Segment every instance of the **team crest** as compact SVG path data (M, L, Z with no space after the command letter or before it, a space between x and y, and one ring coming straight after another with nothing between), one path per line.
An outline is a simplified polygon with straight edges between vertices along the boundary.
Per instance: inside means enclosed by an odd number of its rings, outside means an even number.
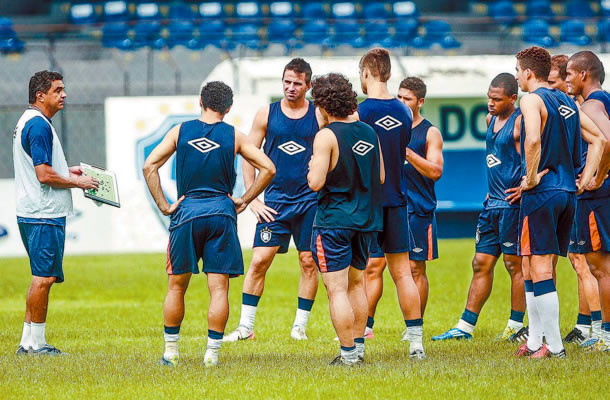
M260 238L264 243L268 243L271 240L272 236L272 232L270 229L266 228L265 228L261 230L260 234Z

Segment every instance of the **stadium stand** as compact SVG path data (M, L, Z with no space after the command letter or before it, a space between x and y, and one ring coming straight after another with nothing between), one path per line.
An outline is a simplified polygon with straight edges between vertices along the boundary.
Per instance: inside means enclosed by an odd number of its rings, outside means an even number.
M550 1L546 0L535 0L527 2L526 16L533 19L540 19L550 21L554 18L554 13Z
M462 45L452 36L451 27L448 22L437 20L433 20L425 23L424 25L425 35L415 38L412 42L412 46L419 49L428 49L436 44L440 45L443 49L453 49L458 48Z
M525 22L523 29L523 41L527 43L531 43L539 46L548 47L552 47L556 46L556 42L550 34L549 31L549 24L545 20L539 19L533 19Z
M573 44L579 46L583 46L588 45L593 41L590 37L586 35L584 22L580 20L566 20L561 23L561 34L560 38L561 42Z
M199 17L205 20L218 19L224 19L225 13L221 2L202 2L199 6L198 11L199 9Z
M499 1L491 4L489 8L489 16L499 23L505 25L512 25L516 23L518 19L517 18L518 16L512 1Z
M129 12L128 5L126 1L109 1L104 3L103 12L103 18L105 22L112 22L127 21L131 16Z
M16 32L13 28L13 24L11 20L7 18L0 17L0 53L4 54L17 53L23 51L25 46L24 42L19 39Z

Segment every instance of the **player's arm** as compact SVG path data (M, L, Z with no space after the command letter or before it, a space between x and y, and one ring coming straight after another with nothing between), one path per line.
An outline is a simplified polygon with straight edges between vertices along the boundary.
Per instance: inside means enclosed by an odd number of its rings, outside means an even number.
M379 138L377 138L378 140L380 164L380 178L381 184L384 184L385 182L385 168L383 156L380 143Z
M69 177L67 177L60 175L48 164L40 164L35 166L35 170L38 181L42 184L55 188L67 189L71 188L90 189L97 189L99 183L97 179L95 178L83 175L77 175L71 172Z
M256 199L271 182L275 176L276 170L275 166L271 160L264 153L259 147L252 143L252 141L242 133L235 129L235 138L236 152L240 154L249 165L259 170L259 173L241 198L237 198L233 199L238 214L244 210L247 206Z
M313 154L309 164L309 171L307 177L308 184L311 189L316 192L322 189L325 184L327 175L330 169L333 144L333 141L336 142L334 135L330 129L324 128L316 134L313 146Z
M406 151L406 159L420 174L435 181L439 180L442 175L443 169L443 159L442 148L443 142L441 132L435 127L430 127L427 132L426 137L426 158L422 157L408 147Z
M601 132L604 145L604 149L598 169L594 179L587 188L587 190L594 190L600 187L605 180L610 168L610 121L606 113L605 108L601 102L597 101L588 101L581 106L582 113L586 114ZM587 162L588 164L591 147L589 147ZM581 132L582 128L582 114L581 117Z
M524 146L526 165L526 172L521 185L521 190L524 191L532 189L539 183L542 176L546 174L548 170L538 173L541 154L541 136L542 120L541 113L543 105L542 100L538 95L532 94L527 94L522 97L520 102L523 118L523 123L525 123L526 135Z
M160 144L155 147L155 148L147 158L144 164L143 170L143 174L151 194L160 211L165 215L170 215L176 210L178 206L184 198L184 195L174 203L170 205L167 201L161 187L160 177L158 171L163 166L176 150L181 123L171 129L166 135Z
M516 187L507 189L505 192L507 195L504 200L507 201L511 204L515 204L519 202L521 197L521 186ZM522 120L522 116L518 116L515 121L513 135L515 143L515 147L518 154L521 154L520 143L521 128Z
M320 129L321 129L328 125L330 123L328 121L321 112L319 108L317 107L316 106L315 113L316 117L319 128Z
M489 128L491 121L492 115L488 113L486 116L486 124L487 128Z

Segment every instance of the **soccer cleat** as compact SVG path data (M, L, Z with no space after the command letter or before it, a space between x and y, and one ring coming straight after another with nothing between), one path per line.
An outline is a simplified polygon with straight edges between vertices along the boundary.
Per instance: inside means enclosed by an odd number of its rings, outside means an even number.
M364 336L365 340L369 340L374 339L374 335L373 330L374 329L366 327L368 328L365 328L365 334Z
M506 326L503 332L497 336L494 340L495 341L510 341L512 337L516 335L518 331L517 332L514 328L507 326Z
M292 330L291 331L291 338L295 340L308 340L308 336L307 338L305 331L305 328L301 326L293 326Z
M595 344L599 341L599 338L595 337L591 337L585 341L581 344L580 343L580 347L586 350L588 350L592 349Z
M470 340L472 339L472 334L468 333L457 328L452 328L441 335L433 336L430 340L437 341L441 341L454 339L457 340L461 339Z
M165 356L163 356L161 360L157 363L160 365L165 366L169 366L176 367L178 364L179 359L178 355L175 355L169 359L165 358Z
M512 343L523 343L527 341L529 334L529 330L527 326L526 326L524 327L523 327L512 336L510 337L508 341Z
M203 362L205 367L207 368L216 367L218 364L218 358L217 354L215 355L210 352L206 351Z
M414 352L410 352L409 357L411 359L418 360L422 360L426 358L427 357L424 351L424 350L419 349L417 350L412 351Z
M540 349L536 350L531 350L527 347L527 343L523 343L518 349L515 353L514 356L519 358L520 357L528 357L532 355L541 349L543 348L541 347Z
M348 361L340 355L336 357L329 363L329 365L334 366L351 366L359 364L363 362L363 357L360 361L360 357L355 361L350 362Z
M54 347L48 344L45 344L44 346L37 350L31 349L30 353L34 355L46 355L51 356L66 355L70 355L67 353L65 353Z
M543 345L539 350L529 356L528 357L528 358L533 359L554 358L566 358L566 352L564 348L560 352L556 353L551 352L546 345Z
M610 353L610 344L605 342L604 340L599 340L595 345L591 347L591 351L595 352L599 352Z
M26 349L21 345L20 345L17 350L16 355L25 355L29 354L31 348Z
M240 325L233 331L223 337L223 342L236 342L240 340L245 340L254 339L254 332L245 326Z
M572 331L571 331L563 338L563 342L566 343L572 343L580 345L586 341L588 339L583 334L581 330L575 327Z

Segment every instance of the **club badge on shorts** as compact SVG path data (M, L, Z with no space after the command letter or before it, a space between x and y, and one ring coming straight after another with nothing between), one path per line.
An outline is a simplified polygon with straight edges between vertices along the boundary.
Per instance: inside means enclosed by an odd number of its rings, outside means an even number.
M271 240L272 236L272 232L270 229L266 228L265 228L260 231L260 236L261 240L265 243L267 243Z

